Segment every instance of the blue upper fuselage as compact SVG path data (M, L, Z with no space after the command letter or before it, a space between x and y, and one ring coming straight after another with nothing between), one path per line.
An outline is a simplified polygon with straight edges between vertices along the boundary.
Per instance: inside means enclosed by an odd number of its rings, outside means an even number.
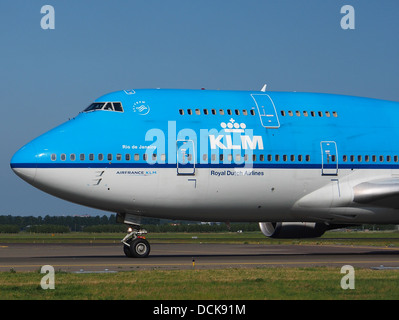
M398 129L399 103L372 99L328 94L272 92L143 89L110 93L97 99L96 104L82 112L78 116L40 136L28 144L15 154L11 161L11 167L49 168L66 167L129 168L176 167L176 163L186 166L194 165L198 168L242 167L250 163L255 168L319 168L323 165L342 168L397 168L399 154ZM327 150L333 145L324 142L334 142L335 151Z

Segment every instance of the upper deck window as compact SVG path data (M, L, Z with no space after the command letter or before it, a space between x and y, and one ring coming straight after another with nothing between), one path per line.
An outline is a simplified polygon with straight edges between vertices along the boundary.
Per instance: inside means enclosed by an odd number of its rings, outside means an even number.
M105 110L110 111L123 112L123 108L121 102L97 102L93 103L83 111L85 112L89 112L99 110Z

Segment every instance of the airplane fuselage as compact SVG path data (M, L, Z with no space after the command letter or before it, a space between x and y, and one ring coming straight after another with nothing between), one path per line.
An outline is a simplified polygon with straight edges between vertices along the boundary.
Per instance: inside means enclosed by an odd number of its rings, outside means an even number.
M399 223L399 128L398 123L399 103L372 99L326 94L307 93L149 89L121 91L102 96L91 106L74 118L33 140L14 155L10 165L18 175L34 186L57 197L87 206L118 213L162 218L207 221L232 221L321 222L335 224L381 223Z

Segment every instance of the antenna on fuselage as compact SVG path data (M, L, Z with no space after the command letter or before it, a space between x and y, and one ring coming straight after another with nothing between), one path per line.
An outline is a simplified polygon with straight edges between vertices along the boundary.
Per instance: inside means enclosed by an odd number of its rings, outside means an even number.
M266 92L267 84L264 84L264 85L261 90L261 92Z

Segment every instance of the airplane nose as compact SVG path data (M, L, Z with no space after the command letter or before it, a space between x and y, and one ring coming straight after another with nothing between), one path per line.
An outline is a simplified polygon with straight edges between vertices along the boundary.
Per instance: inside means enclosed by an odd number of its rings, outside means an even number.
M15 173L21 178L27 182L33 184L36 176L37 166L37 151L34 143L30 142L15 153L10 162L10 166Z

